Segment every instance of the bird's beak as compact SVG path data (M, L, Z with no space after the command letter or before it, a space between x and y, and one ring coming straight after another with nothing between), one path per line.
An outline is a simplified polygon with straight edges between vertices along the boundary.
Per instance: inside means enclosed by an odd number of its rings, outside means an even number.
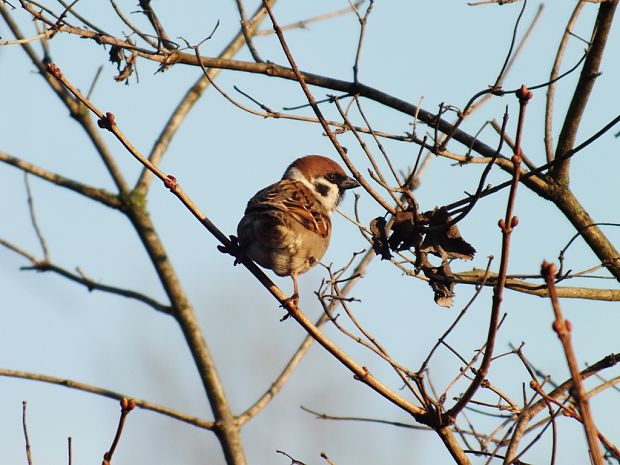
M356 180L350 177L347 177L340 185L340 190L345 190L359 187L361 185Z

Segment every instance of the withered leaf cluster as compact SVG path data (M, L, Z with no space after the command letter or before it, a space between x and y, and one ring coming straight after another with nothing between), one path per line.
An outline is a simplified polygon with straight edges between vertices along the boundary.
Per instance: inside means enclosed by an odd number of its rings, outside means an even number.
M471 260L475 253L474 247L462 238L457 226L452 223L448 211L443 207L422 213L411 210L399 211L389 224L383 216L373 219L370 224L374 251L384 259L392 259L392 252L407 250L413 250L416 256L415 265L416 274L421 271L429 279L429 283L435 294L435 301L439 306L450 307L453 302L454 277L449 264L452 259ZM442 261L439 266L432 265L428 258L429 254L439 257Z
M119 72L114 78L117 82L124 81L127 83L128 78L133 74L135 62L138 54L134 51L127 57L125 54L123 49L115 45L110 48L109 55L109 61L116 65ZM123 61L125 64L123 67Z

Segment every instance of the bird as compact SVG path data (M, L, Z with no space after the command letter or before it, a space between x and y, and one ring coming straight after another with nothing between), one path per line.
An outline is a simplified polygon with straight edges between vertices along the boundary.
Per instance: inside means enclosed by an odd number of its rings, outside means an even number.
M319 155L306 155L295 160L288 166L280 180L257 192L248 202L244 215L237 226L237 237L240 256L252 260L262 267L271 270L278 276L291 276L293 283L293 295L285 300L297 305L299 300L297 276L306 272L320 262L328 247L332 230L331 219L333 211L343 198L346 190L361 186L356 180L348 176L339 164L327 157Z

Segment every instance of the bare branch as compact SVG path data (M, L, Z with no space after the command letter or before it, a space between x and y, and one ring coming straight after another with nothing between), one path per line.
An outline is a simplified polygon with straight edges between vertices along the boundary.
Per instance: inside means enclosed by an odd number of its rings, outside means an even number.
M128 187L112 155L107 148L103 140L96 130L91 120L86 112L84 112L78 101L71 97L69 93L55 80L47 73L47 66L37 55L29 44L27 43L21 45L24 50L39 72L70 112L71 116L77 120L82 127L95 146L98 153L105 165L111 177L120 193L127 195L129 191ZM6 9L7 8L0 3L0 13L13 33L13 35L19 39L24 37L16 23ZM50 25L61 29L69 26L62 26L51 23ZM24 4L26 9L32 13L32 7L28 4ZM90 31L89 34L99 34L98 32ZM41 19L38 14L34 14L36 18Z
M201 75L198 79L187 91L168 119L153 146L148 157L149 161L155 165L160 163L172 139L190 111L209 85L216 77L222 69L212 68L206 71L206 75ZM219 55L217 59L226 60L232 58L242 47L245 42L245 35L241 30L227 45ZM134 189L139 193L145 193L152 181L153 175L147 168L143 169ZM265 9L259 6L250 20L251 26L246 28L246 33L251 35L255 33L266 15Z
M246 44L251 55L256 62L260 63L264 62L260 56L253 42L252 37L256 30L256 26L252 32L248 25L252 21L248 22L243 1L244 0L236 0L237 8L239 12L240 18L241 30Z
M554 82L558 75L565 51L571 36L571 32L576 22L583 7L587 2L584 0L579 0L576 5L566 27L559 46L556 55L550 75L549 79L551 82L547 90L546 98L545 124L545 146L547 162L551 162L554 158L553 137L553 112L555 92L556 83Z
M612 0L600 4L599 11L594 28L590 47L578 82L566 115L555 152L556 160L573 149L578 129L596 79L600 74L600 67L607 40L616 9L618 4L618 0ZM570 159L564 159L552 168L550 174L560 185L568 185Z
M32 225L35 232L39 241L44 256L43 261L48 261L49 257L49 254L45 239L40 229L36 218L36 214L34 208L34 203L30 187L28 180L28 174L26 171L24 174L24 180L26 188L27 196L27 201Z
M33 463L31 453L31 447L27 427L26 410L27 402L23 400L22 405L22 424L25 443L27 461L28 465L32 465Z
M79 382L69 379L39 374L0 368L0 376L30 380L52 384L101 396L120 401L128 396L121 393L95 386ZM164 406L152 403L147 401L134 398L137 406L143 409L152 411L195 426L205 429L213 429L213 422L207 421L196 417L190 416Z
M162 45L167 49L175 49L177 48L176 44L172 41L170 39L159 19L151 5L151 0L139 0L139 5L142 9L143 14L146 16L153 27L156 33L158 40L157 48L159 49Z
M468 403L480 386L486 375L491 363L495 340L499 322L499 312L503 297L503 292L507 277L507 271L510 247L510 241L511 233L518 223L518 218L513 213L520 173L520 160L521 140L527 103L532 98L532 93L523 85L521 91L517 96L519 100L520 108L515 147L515 153L512 160L515 167L504 219L499 221L499 225L502 235L502 248L498 280L494 288L492 308L486 345L483 359L474 379L463 395L447 413L449 418L455 419L458 414Z
M281 30L283 31L295 29L307 29L308 25L328 19L330 19L348 14L355 11L355 9L361 5L366 0L358 0L353 5L346 8L322 14L298 21L280 26ZM272 28L257 31L255 35L260 36L270 35L275 33Z
M44 169L12 156L5 152L0 150L0 161L17 168L26 173L29 173L58 186L66 188L114 209L122 209L122 204L117 196L103 189L96 188L73 180Z
M27 270L34 270L42 272L52 272L64 277L76 283L81 284L87 288L89 292L96 290L120 296L139 301L160 312L170 315L174 315L174 309L167 305L161 303L150 297L135 291L98 283L85 276L83 273L76 274L46 261L41 261L34 263L32 267L27 267L21 268Z
M247 410L237 417L239 423L242 425L248 422L270 402L278 393L309 349L315 340L308 334L295 352L281 373L273 382L268 390ZM351 273L344 287L341 291L343 295L347 295L365 273L366 268L374 258L374 252L370 248ZM328 319L328 315L324 312L314 325L319 329ZM341 302L335 299L330 306L330 311L333 311Z
M120 439L127 416L131 410L132 410L138 405L134 399L123 398L120 403L121 405L121 411L119 421L115 435L111 446L108 452L107 451L104 455L103 465L110 465L112 458Z
M517 449L529 422L535 416L547 405L547 401L543 399L524 409L519 416L516 427L514 429L506 455L506 463L512 463L517 453ZM594 375L603 370L617 365L620 360L620 352L607 356L590 366L580 372L580 377L584 380ZM557 398L574 387L573 378L571 377L548 393L546 394L547 398Z
M573 381L573 395L579 407L591 455L591 458L594 465L603 465L603 459L598 442L597 435L597 430L593 420L588 401L582 381L575 353L572 344L570 334L572 326L569 322L565 320L561 311L557 294L555 291L555 280L556 270L555 265L544 262L541 268L541 273L544 277L549 287L550 297L555 316L553 327L561 342L564 350Z

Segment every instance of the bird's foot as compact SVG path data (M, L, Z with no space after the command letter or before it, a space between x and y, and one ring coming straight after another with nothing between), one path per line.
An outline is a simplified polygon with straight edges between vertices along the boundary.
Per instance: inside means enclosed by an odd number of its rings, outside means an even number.
M290 305L291 306L298 307L299 299L299 295L298 293L294 293L293 295L287 298L282 302L281 307L285 309L285 310L289 310ZM290 313L288 313L282 317L280 321L283 321L287 319L290 315Z
M234 264L235 266L241 263L245 255L243 250L239 244L237 237L233 235L229 236L230 243L226 245L218 245L217 247L220 252L231 255L235 258Z
M289 297L284 300L281 306L285 308L291 304L297 307L299 302L299 295L296 291L292 296Z

